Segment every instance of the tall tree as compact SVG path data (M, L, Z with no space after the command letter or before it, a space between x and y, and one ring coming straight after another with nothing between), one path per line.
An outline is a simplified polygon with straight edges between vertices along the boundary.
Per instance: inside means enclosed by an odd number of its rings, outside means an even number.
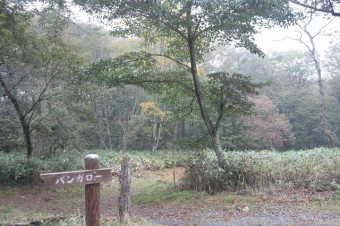
M203 60L203 55L213 49L211 44L215 42L222 45L233 43L237 46L242 46L254 53L262 55L262 53L253 42L253 36L256 32L256 26L263 26L270 27L274 25L287 26L294 18L287 1L268 1L264 0L258 1L225 1L219 0L213 1L203 0L199 1L193 0L177 0L163 1L157 0L153 1L125 0L104 1L98 0L76 0L76 2L89 12L96 13L101 13L102 17L112 23L112 34L123 37L134 36L139 37L150 44L154 44L162 42L165 46L164 50L153 55L165 57L172 60L187 71L191 76L192 81L191 85L198 105L200 113L212 142L220 166L224 165L225 159L219 139L218 130L221 121L230 104L229 97L226 93L225 86L221 85L219 91L220 96L217 109L213 114L209 113L202 85L202 80L198 73L198 64ZM219 74L214 82L230 82L231 80L228 74Z
M1 95L10 100L18 116L23 131L26 147L27 157L31 157L33 150L32 138L31 134L32 130L31 127L33 119L37 112L42 111L42 103L46 102L58 94L57 88L58 86L57 79L66 74L71 72L72 68L76 65L76 57L68 52L69 47L62 43L51 31L56 31L46 23L42 23L41 31L29 25L33 15L24 11L24 8L14 2L2 2L0 10L0 16L4 22L0 24L0 50L0 84L2 88Z
M340 146L340 139L335 133L331 125L328 121L325 114L326 101L325 100L325 77L322 72L322 68L319 57L317 51L315 40L332 21L330 21L322 26L317 32L313 33L310 30L310 25L314 18L314 13L309 13L305 21L301 21L298 25L300 30L298 38L290 38L295 40L305 47L308 51L311 58L314 64L317 77L317 82L319 90L319 109L320 125L324 132L331 142L333 146ZM305 36L307 40L304 39L304 35Z
M338 42L337 42L329 48L326 55L327 59L326 68L330 77L328 84L330 92L329 93L330 97L332 97L331 102L334 103L332 108L330 109L335 111L333 115L335 116L331 120L331 122L333 126L335 132L337 133L338 137L340 137L340 116L339 112L340 104L340 70L339 72L340 64L340 43Z

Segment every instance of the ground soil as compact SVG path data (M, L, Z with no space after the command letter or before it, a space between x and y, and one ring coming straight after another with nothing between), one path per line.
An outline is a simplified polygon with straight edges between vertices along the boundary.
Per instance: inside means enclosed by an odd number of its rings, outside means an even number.
M213 196L207 195L183 202L172 201L170 202L142 205L133 204L133 212L135 216L139 216L160 225L232 225L258 225L309 225L313 226L320 225L330 226L340 225L340 205L339 200L330 200L332 192L314 192L306 190L274 190L249 194L236 193L221 194ZM82 187L74 187L70 189L56 189L46 188L42 186L6 187L0 185L0 225L5 225L17 223L30 219L33 221L39 218L60 216L64 217L83 214L84 200ZM118 182L116 178L113 183L103 185L101 205L102 216L107 219L115 219L118 215L117 206ZM183 169L178 168L152 172L143 172L134 176L133 183L147 183L154 181L173 180L173 172L176 172L176 181L183 173ZM25 215L22 219L18 215ZM133 190L136 194L139 190Z

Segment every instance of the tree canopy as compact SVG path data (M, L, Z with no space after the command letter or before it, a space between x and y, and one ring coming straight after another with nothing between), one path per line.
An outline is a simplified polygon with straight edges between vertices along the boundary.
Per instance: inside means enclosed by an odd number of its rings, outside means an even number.
M112 34L121 37L138 37L150 45L156 45L162 42L162 48L149 54L149 56L162 56L175 62L186 71L181 77L186 79L191 74L191 85L202 118L214 147L220 166L224 165L225 158L220 144L218 132L221 120L230 109L235 107L230 100L239 94L247 101L247 95L255 92L256 86L246 79L226 73L215 73L216 76L210 76L210 80L214 80L213 84L218 90L215 94L218 101L215 104L216 108L213 112L209 111L208 102L209 96L204 91L204 79L198 75L198 65L203 59L203 55L213 50L215 45L233 45L246 48L251 52L263 56L262 51L255 45L253 35L257 33L257 28L263 26L268 28L276 25L287 26L294 22L295 16L287 1L269 1L265 0L259 1L221 1L217 0L213 1L203 0L198 1L192 0L151 1L127 0L123 1L77 0L76 3L82 6L87 11L100 16L104 20L108 21L112 28ZM247 81L242 86L247 88L238 90L236 86L231 88L232 94L224 87L236 84L230 81ZM245 109L238 112L246 111L249 105L241 105Z
M40 16L40 20L33 25L33 14L25 10L21 4L14 2L6 2L1 2L0 15L3 21L0 25L0 32L1 36L0 41L0 94L6 102L8 99L13 105L21 125L24 137L28 157L31 157L33 150L33 146L31 138L32 131L31 126L38 112L43 112L42 108L42 104L60 94L58 79L67 75L73 70L79 62L78 58L73 54L69 52L71 48L62 41L56 31L59 31L60 26L46 14Z

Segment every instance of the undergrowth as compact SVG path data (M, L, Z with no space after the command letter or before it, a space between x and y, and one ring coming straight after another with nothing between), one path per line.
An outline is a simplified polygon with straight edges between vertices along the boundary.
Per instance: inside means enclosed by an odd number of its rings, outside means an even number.
M74 151L63 151L53 155L37 156L26 159L26 156L22 153L6 153L0 152L0 178L1 184L19 184L36 183L40 181L39 177L40 173L59 172L65 171L80 170L84 169L84 157L88 154L98 154L100 157L100 164L102 168L112 168L114 172L118 172L120 169L120 162L124 154L123 152L119 152L102 150L93 150L84 152ZM127 153L132 157L132 172L139 172L145 170L157 170L174 167L183 166L190 155L192 155L192 152L168 151L146 152L131 151Z
M305 188L320 191L326 190L334 188L334 184L340 184L340 149L336 148L335 149L319 148L314 150L281 152L269 151L261 151L257 152L253 151L245 152L226 152L226 163L224 168L218 167L217 160L212 151L204 151L194 157L191 158L186 166L186 173L183 179L183 187L187 189L191 189L199 191L205 191L211 194L229 190L229 191L253 189L261 190L273 187L282 188Z
M333 189L340 184L340 149L317 148L312 150L279 152L269 151L226 152L226 164L224 168L218 167L217 161L214 152L208 150L198 153L174 151L142 152L132 151L128 153L132 159L132 168L133 172L140 172L146 170L158 170L166 168L179 167L186 167L186 173L182 181L182 188L200 191L205 191L211 194L217 193L223 191L245 190L249 189L256 190L267 189L272 187L285 188L305 188L320 191ZM35 183L39 181L39 173L79 170L83 169L84 158L87 154L94 153L99 155L101 159L101 167L108 167L113 169L113 171L118 172L120 168L120 162L124 153L103 150L81 151L63 151L54 155L46 156L37 156L27 159L23 153L12 153L8 154L0 152L0 178L1 184L18 184Z

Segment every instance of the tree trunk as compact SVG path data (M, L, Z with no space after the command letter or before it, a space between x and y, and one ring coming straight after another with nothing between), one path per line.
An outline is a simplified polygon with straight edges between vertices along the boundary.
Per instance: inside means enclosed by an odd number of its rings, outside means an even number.
M213 144L215 153L220 167L224 168L225 166L226 160L223 149L222 148L220 141L220 139L218 134L216 134L212 139Z
M152 151L157 151L159 146L159 142L161 133L161 128L162 124L161 123L156 121L155 123L154 121L153 130L153 144Z
M31 137L30 130L30 125L26 122L25 118L21 119L20 120L24 134L26 147L26 154L27 158L30 158L32 156L33 148Z
M332 131L331 126L328 122L325 116L325 91L321 68L320 64L315 51L315 46L313 38L308 32L306 32L310 39L311 45L312 43L312 48L310 52L317 72L318 78L318 83L320 98L319 109L320 125L324 132L331 142L333 147L339 147L340 145L340 140L337 135Z
M225 161L225 156L222 149L217 132L218 130L218 125L214 126L209 116L207 108L205 104L204 98L202 90L197 71L196 55L195 46L195 38L192 29L191 25L188 25L188 31L187 42L189 50L190 62L190 68L194 84L195 95L196 95L201 115L207 129L210 137L213 144L215 153L218 160L219 167L224 167ZM190 1L187 3L188 5L187 17L190 22L192 2Z
M107 108L105 105L104 109L105 107L104 111L105 109L105 118L107 133L109 145L110 151L114 150L113 149L112 145L111 134L109 122Z
M118 199L118 205L120 221L121 222L125 224L129 224L130 220L131 212L131 193L130 195L131 187L131 158L127 155L125 155L122 160L121 166L121 170L119 178L120 184L121 186L120 191L120 195Z
M16 97L13 95L3 79L1 72L0 74L0 82L5 92L5 93L9 98L14 106L15 109L18 115L22 128L24 135L25 142L26 146L26 154L27 158L30 158L32 155L33 150L33 146L31 138L30 127L29 120L26 120L26 116L20 106Z

